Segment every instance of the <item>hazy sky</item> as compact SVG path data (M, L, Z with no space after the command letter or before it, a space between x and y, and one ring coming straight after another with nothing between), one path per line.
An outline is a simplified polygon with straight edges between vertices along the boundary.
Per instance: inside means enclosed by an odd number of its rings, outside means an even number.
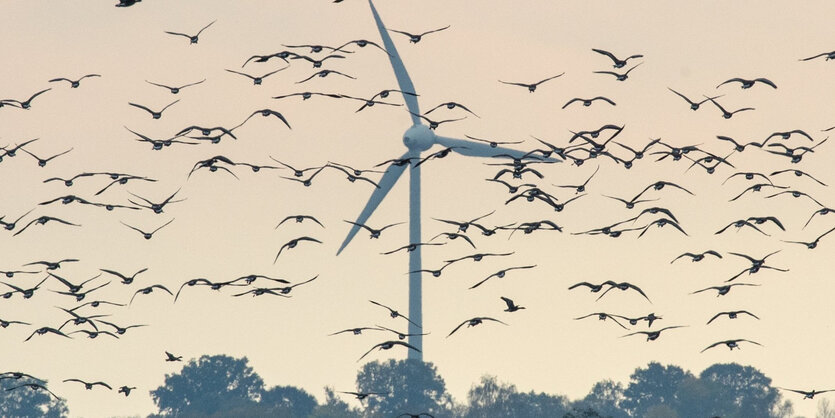
M364 97L398 87L384 52L370 46L323 65L357 78L353 80L335 75L295 84L319 70L299 59L258 86L225 68L260 75L286 66L278 60L241 66L251 55L276 53L296 44L340 45L354 39L380 40L366 1L146 1L129 8L113 8L114 2L1 2L5 33L0 98L22 99L49 87L28 109L0 108L0 146L41 138L25 148L43 158L73 148L42 168L24 152L0 162L3 191L0 214L12 220L34 208L18 228L40 215L54 216L82 226L34 225L21 234L0 233L0 270L12 270L32 261L78 258L55 273L79 283L107 268L130 274L147 267L130 287L105 274L87 286L113 281L87 298L127 303L136 290L157 283L176 291L184 281L200 277L219 282L255 272L299 282L318 275L318 280L294 289L291 298L230 296L246 289L185 288L177 301L161 292L137 296L131 307L86 309L120 325L147 324L115 340L37 336L22 342L36 327L60 325L69 317L55 306L76 307L74 299L50 291L64 287L52 278L28 301L18 295L0 301L0 317L34 324L3 329L2 366L49 379L51 389L67 400L72 416L144 415L156 410L148 393L181 365L163 362L165 349L189 359L205 354L245 355L268 385L298 385L321 399L324 385L353 390L359 356L391 334L327 335L343 329L378 324L406 331L406 321L392 319L369 298L407 312L407 254L379 255L408 243L407 225L391 228L375 241L362 231L338 258L333 255L374 187L327 169L307 188L286 178L292 171L233 168L239 180L222 171L189 173L196 162L216 155L254 164L274 164L270 156L300 168L334 161L365 169L403 154L402 136L411 121L404 108L380 105L355 113L361 102L320 97L273 100L274 96L310 90ZM781 240L810 241L835 225L829 216L817 216L803 227L818 205L807 198L766 197L768 190L727 202L754 182L726 178L735 172L801 169L830 185L835 179L829 142L795 164L750 146L710 175L687 160L655 162L649 155L629 170L607 158L537 167L546 178L523 177L565 201L575 192L554 186L581 183L600 166L585 195L557 213L540 202L504 202L511 196L503 186L484 181L500 169L457 154L423 165L424 240L455 229L429 218L465 220L496 211L482 221L489 226L548 219L564 228L563 232L471 234L478 251L459 240L423 250L424 268L439 268L445 260L479 252L514 252L513 256L454 264L424 282L424 359L435 363L456 400L463 401L471 384L487 373L527 389L582 398L599 379L627 380L630 373L650 361L676 364L697 373L715 362L735 362L760 368L778 387L831 389L835 363L827 360L835 339L830 322L835 235L825 237L814 251ZM521 142L519 150L540 147L531 135L565 147L572 130L593 130L605 124L626 125L617 140L637 149L654 137L676 146L694 145L723 157L733 149L716 135L759 142L775 131L805 130L815 142L795 135L784 144L810 146L823 141L833 124L833 62L798 60L831 50L833 2L812 1L790 7L784 2L589 1L585 2L425 1L380 0L377 7L387 27L414 33L451 26L412 45L399 34L391 34L411 75L424 111L449 100L466 105L479 119L458 109L433 111L436 119L468 118L439 126L438 134ZM570 234L611 224L637 215L603 194L629 198L659 179L680 184L695 195L668 188L647 193L657 204L673 211L688 237L669 227L614 238ZM264 107L283 113L293 130L273 118L254 117L219 144L173 145L156 152L124 128L161 140L192 124L231 128ZM656 326L688 325L648 342L608 322L571 320L596 311L637 317L653 312L664 318ZM128 205L129 192L159 202L176 191L185 201L165 207L164 213L41 203L71 193L91 201ZM791 271L765 270L736 280L762 286L736 288L724 297L692 291L719 284L750 265L728 251L760 256L779 250L766 264ZM370 220L373 227L408 220L407 182L405 175ZM71 189L45 178L111 170L154 178L157 182L132 181L93 196L110 181L101 176L78 179ZM825 205L835 205L832 190L804 177L780 174L771 181L809 194ZM571 283L627 280L643 288L653 303L632 292L611 291L602 300ZM613 70L611 61L590 49L605 49L621 56L644 54L626 82L593 71ZM726 121L710 102L694 113L668 86L694 99L716 94L725 108L755 107ZM751 216L777 216L787 231L761 224L768 237L748 228L713 234L732 221ZM130 397L60 382L70 377L139 387ZM491 316L508 322L463 329L445 339L454 326L473 316ZM724 346L698 353L713 342L744 337L761 343L730 352ZM670 263L679 253L718 250L725 258ZM778 89L759 84L745 91L736 83L715 87L733 77L770 79ZM723 318L705 326L715 313L747 308L762 320ZM530 264L537 267L494 278L475 290L466 289L499 269ZM561 107L572 97L610 97L616 104ZM282 244L301 236L314 236L325 244L302 243L273 260ZM274 228L285 216L312 214L326 226L289 222ZM176 85L205 80L175 96L144 81ZM56 77L76 78L93 72L102 76L83 80L79 88L47 81ZM497 80L530 83L565 72L533 92ZM158 109L180 98L158 121L128 101ZM149 230L175 219L149 241L119 222ZM815 404L790 394L799 415L813 416ZM193 33L216 19L195 44L164 31ZM33 287L45 273L3 280L22 287ZM371 354L362 361L406 357L403 349ZM506 314L500 296L508 296L528 309ZM613 153L628 159L628 151L610 144ZM634 226L644 226L657 217L645 215Z

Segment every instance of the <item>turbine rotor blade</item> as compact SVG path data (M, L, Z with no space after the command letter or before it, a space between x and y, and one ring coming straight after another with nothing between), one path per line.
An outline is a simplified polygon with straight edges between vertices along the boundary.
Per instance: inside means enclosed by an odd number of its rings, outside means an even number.
M406 164L399 166L391 164L378 182L379 188L374 189L368 201L355 222L358 224L365 224L372 214L406 169L411 164ZM357 225L353 225L337 252L338 256L359 231L361 227ZM411 157L411 151L407 151L400 159L405 159Z
M370 6L384 45L387 52L400 89L402 91L416 94L415 88L387 30L384 25L372 1L373 0L369 0ZM421 124L420 113L417 97L403 93L404 100L408 109L411 113L411 117L414 125Z
M439 144L445 147L453 148L453 151L465 156L488 157L492 157L496 155L503 154L511 155L515 158L521 158L525 156L526 152L500 146L492 147L488 144L466 140L435 135L435 143ZM552 162L560 162L560 160L550 157L536 159L537 161Z

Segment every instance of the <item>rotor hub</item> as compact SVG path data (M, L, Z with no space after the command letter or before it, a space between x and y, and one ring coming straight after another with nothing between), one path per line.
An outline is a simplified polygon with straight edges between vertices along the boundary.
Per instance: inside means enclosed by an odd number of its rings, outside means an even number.
M435 142L435 133L428 127L419 123L419 125L414 125L405 132L403 136L403 143L412 151L419 151L417 152L428 150Z

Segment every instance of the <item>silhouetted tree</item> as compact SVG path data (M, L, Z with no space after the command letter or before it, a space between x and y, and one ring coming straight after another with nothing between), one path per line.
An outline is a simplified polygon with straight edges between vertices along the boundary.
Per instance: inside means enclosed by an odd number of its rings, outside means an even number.
M578 409L588 408L594 411L603 417L620 418L628 418L629 416L620 406L621 402L625 399L623 385L609 380L603 380L595 384L587 396L581 400L574 403L574 407Z
M290 418L306 418L313 412L317 405L316 399L304 390L291 386L274 386L261 395L260 406L264 408L272 410L272 416L278 416Z
M179 373L166 375L165 384L150 392L152 397L162 415L187 415L210 416L215 413L254 406L255 402L259 401L264 391L263 381L248 364L247 357L239 359L223 355L209 356L205 355L196 360L192 358Z
M493 376L483 376L479 385L473 386L470 390L468 396L469 407L464 416L469 418L492 417L559 417L568 411L566 397L533 392L523 393L518 392L515 385L498 382L497 378Z
M777 390L771 386L771 380L758 370L750 366L742 366L731 362L731 364L716 364L704 370L700 375L700 380L714 386L710 398L710 403L716 408L716 412L710 412L727 418L739 417L770 417L776 415L780 396Z
M633 416L638 417L646 416L650 407L657 405L665 405L677 411L680 403L676 395L679 386L686 378L693 378L693 375L677 366L663 366L659 363L653 362L643 369L637 368L630 377L630 383L624 392L625 399L621 402L621 406Z
M35 383L44 384L46 383L24 378L19 379L4 379L0 388L0 416L5 417L63 417L68 415L68 410L64 400L57 400L48 393L41 390L35 390L25 387L9 391L5 389L29 383Z
M396 416L403 413L411 413L415 414L423 412L438 416L449 416L448 410L452 407L452 401L450 396L446 391L445 382L438 374L435 366L430 363L410 359L397 361L391 359L384 363L376 361L365 364L357 375L357 387L359 392L388 392L386 396L376 396L367 398L365 411L366 415L387 417Z

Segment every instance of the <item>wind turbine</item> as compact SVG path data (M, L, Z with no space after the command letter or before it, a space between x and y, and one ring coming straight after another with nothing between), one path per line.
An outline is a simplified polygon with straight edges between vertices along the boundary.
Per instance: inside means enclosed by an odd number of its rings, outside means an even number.
M492 147L488 144L436 135L429 127L421 122L418 100L415 95L403 93L406 106L411 115L412 125L403 135L403 143L408 149L398 160L407 162L403 164L391 164L378 183L379 187L375 189L337 252L338 256L360 230L359 224L365 224L372 214L408 167L412 166L410 172L409 211L409 243L421 243L421 198L420 166L413 166L410 162L419 160L421 152L429 149L436 144L450 148L454 151L465 156L490 157L500 154L507 154L520 159L524 157L524 152L502 147ZM422 331L417 324L422 324L422 279L421 246L409 252L409 317L412 322L408 326L409 344L421 351L408 350L408 358L422 361ZM399 86L399 91L416 94L415 88L401 59L373 3L369 0L370 7ZM541 161L557 162L552 157Z

